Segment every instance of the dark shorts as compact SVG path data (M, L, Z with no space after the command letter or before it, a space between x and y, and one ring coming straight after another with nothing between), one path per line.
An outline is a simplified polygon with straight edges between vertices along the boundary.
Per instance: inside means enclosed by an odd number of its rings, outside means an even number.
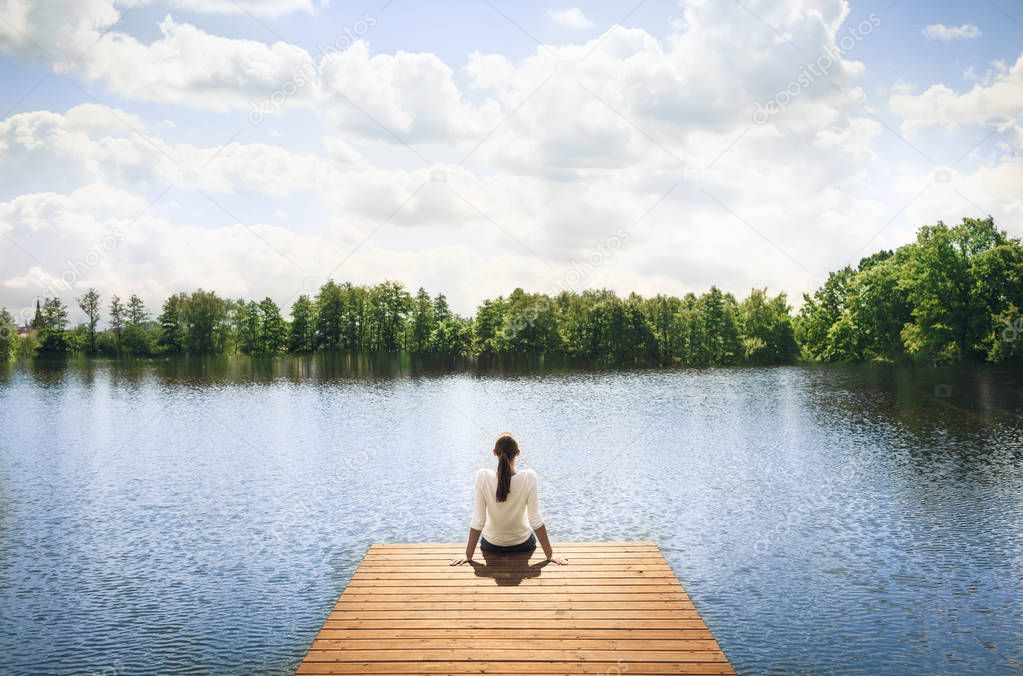
M490 543L484 538L481 537L480 546L481 550L490 552L501 553L529 552L536 549L536 540L535 535L531 534L527 540L517 545L505 546L501 546Z

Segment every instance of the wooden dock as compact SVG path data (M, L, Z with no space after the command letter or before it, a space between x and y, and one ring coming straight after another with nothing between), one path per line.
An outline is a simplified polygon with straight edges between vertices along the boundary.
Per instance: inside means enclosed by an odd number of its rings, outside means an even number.
M733 669L662 554L653 542L556 543L556 553L569 559L566 566L545 563L539 548L533 555L488 555L476 565L449 566L449 560L464 552L464 544L378 544L370 547L296 672L300 674L650 674L735 674Z

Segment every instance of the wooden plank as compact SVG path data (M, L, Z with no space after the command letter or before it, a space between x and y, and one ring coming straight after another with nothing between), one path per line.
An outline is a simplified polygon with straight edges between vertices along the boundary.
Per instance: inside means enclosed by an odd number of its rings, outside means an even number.
M451 558L439 558L435 559L411 560L400 561L376 559L372 560L364 559L360 566L361 570L374 571L378 569L389 570L396 569L400 572L425 572L438 570L438 566L447 566ZM666 562L653 559L626 559L615 562L600 558L582 559L574 557L567 559L569 563L579 570L625 570L650 569ZM512 564L500 563L490 563L485 566L481 565L473 572L495 572L514 571L526 576L537 576L555 564L545 564L542 559L536 559L529 562L527 567L521 562ZM470 566L466 566L470 570L474 569Z
M587 674L735 674L733 669L659 549L652 542L586 543L559 543L557 552L570 560L567 566L550 565L541 554L484 556L472 565L450 567L447 562L461 553L463 545L444 543L371 545L312 644L297 672L301 674Z
M719 647L714 639L697 639L688 637L654 638L626 638L590 639L574 637L534 638L527 643L519 639L484 637L471 638L463 636L457 642L459 654L468 651L473 654L495 650L526 651L530 653L564 649L565 641L571 640L572 650L619 650L700 651L715 650ZM390 639L375 637L338 638L316 637L309 650L321 651L406 650L412 644L417 651L449 650L452 645L450 638L421 638L411 643L407 638Z
M559 617L555 619L536 618L531 616L528 622L528 630L562 629L571 630L590 630L655 629L688 630L706 627L701 618L654 618L650 619L610 618L586 619ZM470 632L474 630L495 629L509 631L523 630L516 627L509 627L507 617L502 615L491 619L483 618L461 619L455 628L442 624L431 618L410 618L406 617L379 619L328 619L325 623L323 629L371 629L375 630L438 629L445 631Z
M442 587L472 589L477 588L494 588L496 579L509 584L496 583L500 587L518 586L517 582L520 578L512 576L461 578L439 576L424 578L410 576L405 579L394 577L381 578L360 574L353 577L348 584L348 588L391 588L395 587L407 589L410 584L420 587ZM613 578L605 577L570 577L539 579L532 581L527 588L534 589L552 589L558 587L576 587L599 586L604 588L624 586L629 588L666 586L673 588L680 588L680 583L674 578L665 576L649 577L640 575L634 578L624 577Z
M496 585L463 584L455 587L422 585L415 581L415 594L410 594L408 589L391 585L350 585L342 594L356 602L358 597L371 596L379 600L386 600L390 597L400 597L411 600L421 596L423 600L432 600L443 594L458 593L477 595L484 599L497 600L513 596L525 600L531 597L559 600L565 598L577 598L583 600L593 600L598 597L619 597L624 596L641 600L652 600L656 598L677 599L689 598L682 587L676 584L641 585L631 586L626 585L598 586L583 584L544 586Z
M583 557L638 558L656 558L662 555L656 547L617 548L567 547L559 545L558 552L564 553L566 557L573 554ZM464 544L455 544L445 548L426 549L388 550L372 548L365 554L366 558L410 559L419 558L449 558L464 553ZM538 547L533 552L504 554L487 552L480 549L479 554L482 559L488 556L499 557L510 557L517 559L542 558L542 551Z
M423 628L396 628L389 626L368 630L364 628L332 629L325 626L315 638L319 639L352 640L372 639L403 639L459 638L474 639L487 638L520 641L524 639L546 640L551 639L612 639L616 640L639 639L669 639L673 638L696 639L712 639L711 632L698 626L688 629L624 628L542 628L510 628L506 627L479 629L431 627Z
M410 568L363 568L352 574L351 581L364 580L395 580L403 584L419 580L454 580L467 583L477 580L501 580L523 578L522 572L512 569L500 570L495 567L474 571L473 577L466 577L460 566L450 566L445 569L436 567L428 569ZM542 570L543 575L536 575L536 585L559 580L585 580L591 578L614 580L624 579L629 580L657 579L678 580L669 568L616 568L600 569L594 566L570 568L563 566L556 568L546 568Z
M736 671L726 662L701 663L697 662L637 662L627 663L620 661L594 662L558 661L550 662L501 662L481 661L413 662L377 661L358 663L303 662L296 673L301 674L375 674L379 676L405 674L498 674L505 675L530 673L551 676L557 674L572 675L576 674L653 675L671 674L677 676L712 674L734 675Z
M706 662L725 661L722 652L714 650L689 651L683 650L586 650L567 647L545 650L530 650L527 645L519 649L489 649L484 652L477 650L444 649L426 650L410 647L398 650L380 650L352 648L345 650L309 650L304 661L323 662L403 661L477 661L485 654L487 661L562 661L569 659L576 661L625 661Z
M576 558L597 560L604 562L617 560L626 561L648 560L653 562L657 562L657 554L652 550L639 550L631 552L609 551L604 552L584 550L563 552L559 548L558 552L564 554L564 558L571 560ZM465 551L454 548L448 551L426 552L368 552L365 558L370 561L421 561L426 560L446 562L452 558L462 555ZM535 553L528 559L521 555L489 555L495 558L499 556L513 557L538 563L544 561L542 553ZM481 559L486 560L487 555L480 555Z
M650 570L672 570L663 558L644 557L642 561L618 560L595 560L577 559L573 557L570 563L586 564L584 569L594 571L606 570L623 571ZM436 561L423 562L411 561L390 562L369 560L364 558L358 570L377 572L424 572L445 570L436 566ZM479 557L477 563L485 563L487 569L522 571L522 561L503 562L493 558L489 561ZM564 570L564 566L546 565L542 557L529 559L529 566L546 572ZM452 559L463 555L460 551L451 555ZM449 569L458 569L461 567L449 566Z
M681 590L681 584L677 578L662 574L651 576L633 573L634 577L589 577L566 575L549 576L539 575L533 577L517 575L510 571L495 572L489 571L485 574L468 576L462 573L462 577L440 573L431 573L432 577L410 576L402 579L392 576L382 579L368 575L362 572L356 574L349 580L348 587L369 587L386 588L416 586L484 586L497 591L518 587L520 592L527 589L532 593L542 593L545 587L572 585L581 587L632 586L643 585L668 587ZM527 577L532 581L527 585L518 584Z
M366 619L399 619L403 618L418 619L436 618L440 621L470 620L479 619L499 619L509 623L509 610L445 610L441 609L415 610L402 609L386 610L350 610L346 608L332 611L327 618L331 620ZM556 618L561 619L644 619L648 618L663 619L692 619L701 617L695 609L683 609L673 608L664 610L558 609L533 610L520 614L524 621L532 622L538 619Z
M546 601L517 601L505 603L479 603L471 601L430 601L426 602L396 603L382 603L370 602L360 603L351 610L357 614L372 611L406 613L415 611L475 613L481 611L502 614L506 617L515 617L515 613L530 613L548 611L564 614L580 611L601 611L605 615L627 612L652 613L670 613L695 610L693 604L680 601L652 601L648 602L632 601L573 601L569 603L561 603L557 609L551 609L551 604Z
M444 571L444 566L457 569L448 562L459 555L443 557L396 559L376 557L363 559L360 565L360 571L373 572L383 571L419 573ZM664 570L665 561L647 557L643 558L616 559L600 557L577 557L565 557L576 569L597 571L604 570L626 571L643 570ZM541 558L512 562L497 560L487 561L478 557L473 563L460 566L471 574L510 571L517 572L525 576L530 575L537 576L556 565L545 561Z
M621 553L636 552L659 553L659 548L655 545L631 544L589 543L579 542L581 543L558 543L558 551L572 552ZM434 545L424 545L412 547L390 547L378 545L373 545L368 549L367 554L389 554L444 553L463 550L465 544L459 543Z

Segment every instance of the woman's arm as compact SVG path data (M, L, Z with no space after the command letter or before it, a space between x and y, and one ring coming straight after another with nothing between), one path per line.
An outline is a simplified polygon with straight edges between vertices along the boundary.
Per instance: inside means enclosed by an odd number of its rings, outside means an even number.
M560 565L565 565L569 562L564 557L554 557L552 546L549 540L545 525L541 525L534 531L541 545L547 560Z
M482 531L470 527L469 532L468 540L466 548L465 557L461 558L457 558L450 561L449 565L460 565L467 562L471 562L479 539Z

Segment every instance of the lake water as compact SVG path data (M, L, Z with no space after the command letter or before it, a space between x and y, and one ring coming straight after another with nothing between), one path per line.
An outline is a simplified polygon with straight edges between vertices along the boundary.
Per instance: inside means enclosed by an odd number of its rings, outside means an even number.
M568 373L551 368L443 374L400 360L384 363L321 357L264 362L230 359L143 363L81 362L0 370L0 671L7 673L287 673L295 668L369 543L464 540L467 529L472 475L492 460L489 451L495 434L510 429L520 438L523 464L540 472L542 505L553 540L643 539L657 541L739 673L803 672L1019 673L1023 663L1023 374L994 370L905 370L821 367Z

